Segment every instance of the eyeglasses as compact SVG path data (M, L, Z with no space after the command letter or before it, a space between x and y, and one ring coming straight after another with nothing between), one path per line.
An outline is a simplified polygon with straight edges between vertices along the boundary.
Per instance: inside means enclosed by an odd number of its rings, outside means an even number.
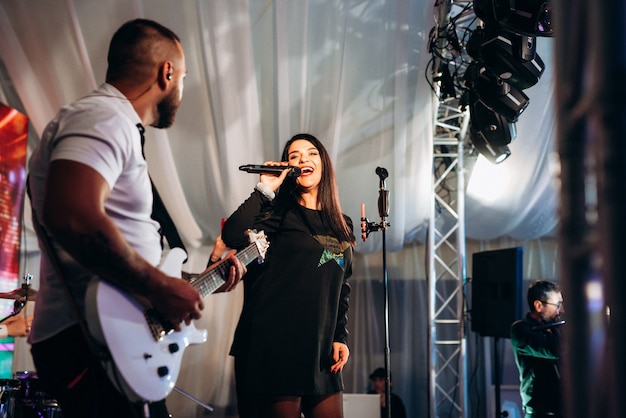
M564 303L562 302L560 302L557 304L552 303L548 302L542 302L544 301L540 302L545 305L551 305L555 307L557 309L561 309L563 307Z

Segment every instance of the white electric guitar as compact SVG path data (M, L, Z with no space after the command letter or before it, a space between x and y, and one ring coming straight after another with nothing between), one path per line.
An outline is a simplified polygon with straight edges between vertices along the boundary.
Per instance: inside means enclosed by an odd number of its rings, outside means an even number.
M189 325L181 324L182 330L178 332L173 331L173 327L160 319L154 309L147 308L123 291L107 282L96 280L89 285L86 297L86 315L89 331L98 342L108 348L111 359L103 361L110 379L116 387L134 401L157 401L165 398L174 388L179 372L184 349L191 344L200 344L207 340L206 330L198 330L193 323ZM231 262L223 260L208 271L189 282L204 297L214 292L224 283L229 273ZM245 266L255 260L263 263L266 251L269 245L263 232L247 231L251 244L235 255ZM181 248L174 248L165 255L159 267L161 271L171 276L180 276L182 265L187 256Z

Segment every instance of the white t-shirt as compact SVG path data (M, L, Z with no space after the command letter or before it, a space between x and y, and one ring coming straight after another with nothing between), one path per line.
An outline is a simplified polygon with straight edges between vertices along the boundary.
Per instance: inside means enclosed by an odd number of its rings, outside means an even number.
M45 178L50 161L61 159L72 160L88 165L99 173L109 184L110 194L105 204L105 209L133 248L151 264L157 265L161 256L159 224L151 219L152 207L151 185L147 170L147 165L142 155L139 131L137 127L140 119L129 101L113 86L105 83L89 95L63 108L46 127L39 145L29 160L29 170L33 209L40 214L42 205ZM28 342L34 343L47 339L77 322L70 303L67 299L63 286L46 257L42 256L40 286L35 306L35 313ZM64 252L59 251L65 273L65 281L69 283L79 308L84 316L84 296L87 285L92 275Z

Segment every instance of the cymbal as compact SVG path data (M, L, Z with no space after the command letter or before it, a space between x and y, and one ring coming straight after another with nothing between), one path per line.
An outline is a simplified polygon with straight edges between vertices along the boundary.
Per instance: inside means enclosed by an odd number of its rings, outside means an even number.
M26 293L26 289L19 288L13 290L9 292L0 292L0 299L8 299L21 300L27 296L27 300L34 300L38 292L34 289L28 287L28 293Z

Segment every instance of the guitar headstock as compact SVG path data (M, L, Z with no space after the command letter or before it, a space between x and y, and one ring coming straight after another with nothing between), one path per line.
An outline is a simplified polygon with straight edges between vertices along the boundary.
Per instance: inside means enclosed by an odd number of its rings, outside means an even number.
M269 247L269 243L265 234L264 231L259 231L248 229L246 233L251 244L255 244L258 250L259 255L258 258L259 263L262 263L264 261L267 249Z

